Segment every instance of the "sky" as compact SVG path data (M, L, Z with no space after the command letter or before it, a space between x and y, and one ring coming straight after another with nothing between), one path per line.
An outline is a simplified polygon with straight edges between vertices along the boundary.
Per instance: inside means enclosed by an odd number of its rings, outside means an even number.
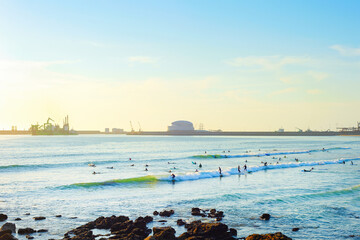
M130 130L130 120L136 130L141 126L142 130L164 130L175 120L189 120L197 128L201 122L207 130L274 131L281 128L291 132L299 129L326 130L346 126L354 126L360 119L360 13L360 1L322 0L313 1L303 0L227 0L221 1L199 0L109 0L105 1L83 0L42 1L38 0L0 0L0 129L10 129L12 125L20 129L28 129L32 123L44 123L49 116L59 123L68 114L71 127L78 130L103 130L107 127Z

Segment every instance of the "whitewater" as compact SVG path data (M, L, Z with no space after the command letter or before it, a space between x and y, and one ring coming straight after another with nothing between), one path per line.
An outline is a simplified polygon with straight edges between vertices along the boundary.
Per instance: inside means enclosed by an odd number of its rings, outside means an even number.
M132 217L151 215L154 210L175 209L174 218L168 221L168 225L173 226L179 234L183 229L175 225L176 218L195 219L189 211L192 207L213 208L223 211L225 215L223 222L238 231L238 237L244 237L253 233L265 233L281 231L294 239L349 239L359 239L360 207L360 137L259 137L153 136L95 135L81 136L0 136L0 212L9 215L8 221L15 223L19 227L45 228L50 232L33 235L37 239L60 239L65 232L100 216L125 215ZM257 218L265 211L273 216L269 222L263 222ZM45 216L46 220L37 222L32 219L36 216ZM301 228L297 233L290 230L295 227ZM16 236L20 239L27 239L22 236Z

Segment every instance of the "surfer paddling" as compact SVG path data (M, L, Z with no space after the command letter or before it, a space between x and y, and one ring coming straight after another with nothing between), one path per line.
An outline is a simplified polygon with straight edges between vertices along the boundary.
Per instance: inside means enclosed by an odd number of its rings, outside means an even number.
M308 170L304 169L303 168L303 172L311 172L314 168L312 166L312 168Z

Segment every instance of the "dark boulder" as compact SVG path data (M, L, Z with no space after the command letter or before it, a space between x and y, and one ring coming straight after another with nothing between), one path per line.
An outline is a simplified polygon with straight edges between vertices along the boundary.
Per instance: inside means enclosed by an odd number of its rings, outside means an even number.
M230 227L229 232L231 235L232 236L237 236L237 230L233 228L231 228Z
M155 216L159 215L159 212L158 211L154 211L153 214Z
M46 217L41 216L39 217L33 217L33 219L37 221L46 219Z
M292 231L297 232L295 231L299 231L299 228L293 228Z
M10 230L12 233L16 233L16 225L14 223L10 223L8 222L4 224L0 229L0 231L6 230Z
M20 218L16 218L13 220L17 221L21 221L22 219Z
M192 208L191 213L191 215L196 216L202 216L201 210L198 208Z
M159 213L159 215L163 217L169 217L174 214L174 210L165 210Z
M29 239L34 239L34 237L29 235L26 235L26 238Z
M273 233L265 234L253 234L245 238L247 239L244 240L290 240L292 239L288 237L280 232L279 232L272 234Z
M271 216L270 214L266 213L265 213L261 215L260 218L262 220L269 220Z
M171 227L154 227L153 230L153 239L158 240L174 240L176 239L175 234L176 230Z
M234 231L228 232L228 226L224 224L220 223L202 223L199 221L195 221L193 222L184 226L187 228L187 232L183 234L178 237L179 240L198 239L202 239L223 240L229 240L236 239L232 237L234 233Z
M61 215L57 215L54 217L60 218L63 216Z
M144 219L145 222L148 223L152 222L153 221L153 217L149 216L145 216Z
M0 222L3 221L7 220L8 216L4 214L0 214Z
M48 232L48 230L46 229L40 229L36 231L39 233Z
M24 235L31 234L35 232L35 230L31 228L21 228L19 229L18 230L18 234L20 235Z
M182 220L182 219L178 219L177 221L177 225L180 226L182 226L186 224L187 223Z

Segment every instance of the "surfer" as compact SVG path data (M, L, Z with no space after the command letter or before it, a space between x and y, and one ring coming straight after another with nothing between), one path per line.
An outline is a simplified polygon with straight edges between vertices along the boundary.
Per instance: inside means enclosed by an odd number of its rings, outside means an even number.
M237 168L238 169L238 173L241 173L241 168L239 164Z
M353 165L353 162L351 160L351 165Z
M107 169L113 169L113 167L107 167Z
M199 167L200 168L202 168L202 164L200 162Z
M171 174L171 177L174 182L176 176L174 175L176 174Z
M134 164L129 165L132 166L134 166Z
M246 164L243 166L245 172L246 170L247 172L247 168Z
M308 170L304 169L303 171L306 172L311 172L314 168L312 166L312 168Z
M148 163L147 165L146 163L145 167L149 167Z
M219 171L218 169L220 176L222 176L222 171L221 167L219 167Z
M148 171L147 167L146 169L145 167L145 171Z
M266 161L264 164L265 167L268 165Z
M195 172L199 172L197 168L195 171Z
M95 175L96 174L101 174L98 172L93 171L95 172L91 173Z
M89 167L96 167L96 165L92 163L88 164Z
M129 158L129 162L130 161L133 159Z
M205 154L207 154L207 151L205 151Z
M345 164L345 161L342 161L343 164Z

